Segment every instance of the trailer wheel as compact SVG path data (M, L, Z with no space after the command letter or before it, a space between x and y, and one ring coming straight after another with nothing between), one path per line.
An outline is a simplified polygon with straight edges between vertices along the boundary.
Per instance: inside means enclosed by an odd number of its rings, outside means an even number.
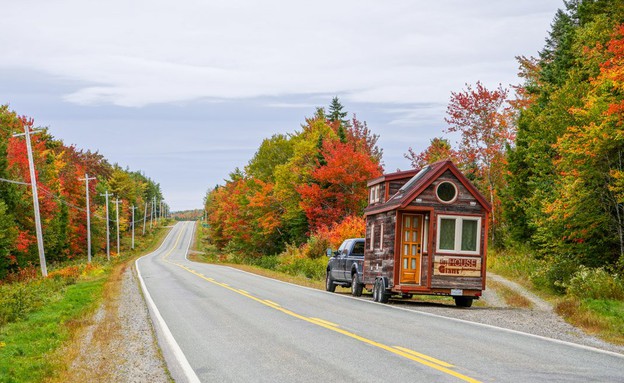
M385 288L385 284L383 280L381 279L380 278L380 282L379 287L380 285L379 292L379 302L382 303L388 303L391 294L387 293Z
M362 284L358 282L358 278L357 273L354 273L352 277L351 290L352 295L356 297L358 297L362 295L363 290L363 286Z
M379 302L379 281L380 280L376 279L373 286L373 301L375 302Z
M382 278L378 278L375 282L373 289L373 301L381 303L385 303L389 302L390 294L386 293L385 288L385 284Z
M464 307L468 308L471 307L474 299L472 297L462 296L456 296L455 298L454 296L455 303L457 307Z
M331 271L329 270L327 270L326 277L326 291L331 292L335 292L336 286L332 277L331 276Z

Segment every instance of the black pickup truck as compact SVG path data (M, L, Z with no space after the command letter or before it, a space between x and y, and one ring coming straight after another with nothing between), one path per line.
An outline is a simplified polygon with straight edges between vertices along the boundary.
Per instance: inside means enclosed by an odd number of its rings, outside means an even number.
M361 297L363 288L362 282L362 275L364 256L365 238L356 238L354 239L348 239L344 241L336 252L332 252L329 248L327 254L329 257L326 274L326 290L333 293L338 285L346 287L351 287L352 295Z

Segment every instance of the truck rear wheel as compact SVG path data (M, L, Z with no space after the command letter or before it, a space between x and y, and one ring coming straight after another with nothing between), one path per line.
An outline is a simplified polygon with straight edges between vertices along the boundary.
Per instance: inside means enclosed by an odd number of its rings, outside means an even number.
M456 296L455 298L454 296L455 303L457 307L464 307L468 308L471 307L474 299L472 297L462 296Z
M326 277L326 291L331 292L335 292L336 286L332 277L331 276L331 271L329 270L327 270Z
M358 297L362 295L363 290L363 286L360 282L359 284L357 273L354 273L352 277L351 290L352 295L356 297Z

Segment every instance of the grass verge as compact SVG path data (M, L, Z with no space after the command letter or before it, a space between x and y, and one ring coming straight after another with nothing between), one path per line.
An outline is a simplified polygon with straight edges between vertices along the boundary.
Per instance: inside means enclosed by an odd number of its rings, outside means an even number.
M0 332L0 382L4 383L25 382L39 382L45 377L53 375L56 367L52 359L47 357L71 337L73 332L85 319L86 314L93 311L101 299L103 286L107 278L101 277L68 286L58 300L47 304L40 309L30 314L27 319L9 324L3 327Z
M2 291L0 315L4 320L0 322L0 383L17 383L51 381L64 382L71 381L61 378L62 374L67 371L74 355L80 352L77 339L92 322L92 315L105 299L110 295L115 283L111 275L139 256L155 250L168 231L160 229L138 240L133 251L124 252L123 256L112 258L110 263L99 257L94 257L93 263L88 265L76 261L52 267L48 278L40 278L12 284L0 285Z
M502 252L492 251L488 254L488 270L492 271L522 285L544 299L552 303L556 311L564 320L590 334L598 337L608 342L624 346L624 301L612 299L593 299L575 296L571 294L560 294L547 288L540 278L546 266L543 261L535 259L526 249L517 249ZM589 292L592 286L583 286ZM489 286L495 287L490 281Z

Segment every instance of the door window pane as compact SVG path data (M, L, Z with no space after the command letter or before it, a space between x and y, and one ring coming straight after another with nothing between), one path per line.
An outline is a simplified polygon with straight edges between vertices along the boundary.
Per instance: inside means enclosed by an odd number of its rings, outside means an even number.
M412 251L411 255L417 255L417 248L415 244L413 244L412 247Z
M411 226L410 227L411 223L411 220L409 216L405 218L405 226L406 228L410 228Z
M408 268L408 259L406 258L404 258L404 263L403 268L406 269Z
M477 226L478 222L475 220L463 220L462 225L462 230L461 251L477 251Z
M408 245L404 245L404 255L409 255L409 247Z
M439 249L444 250L455 250L455 235L456 219L448 219L442 218L440 221L440 238Z
M416 268L416 260L417 259L413 258L412 257L411 268L415 270Z

